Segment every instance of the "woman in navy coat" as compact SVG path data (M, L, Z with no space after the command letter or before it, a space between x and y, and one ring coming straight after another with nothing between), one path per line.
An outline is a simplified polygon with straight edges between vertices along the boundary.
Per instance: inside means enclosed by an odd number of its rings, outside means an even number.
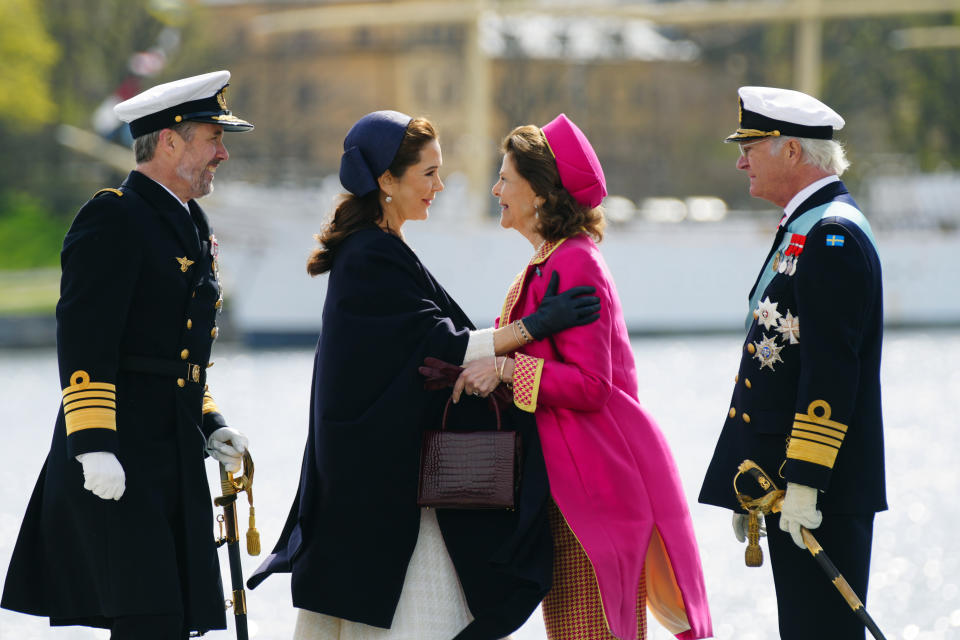
M460 511L420 509L416 503L422 431L437 428L449 391L427 391L417 369L427 355L457 364L484 357L495 367L500 355L520 346L510 328L476 331L468 318L403 240L402 225L408 220L425 220L434 196L444 188L439 173L442 160L437 134L429 121L392 111L371 112L355 124L345 139L339 178L349 192L339 204L307 266L312 276L330 272L313 377L310 422L299 489L277 546L249 581L251 589L274 572L291 572L293 605L300 609L295 637L303 639L415 638L429 640L501 638L523 624L550 587L552 545L544 509L549 490L533 419L510 410L504 420L522 433L524 447L521 493L516 511ZM553 296L523 322L537 338L594 319L597 302L578 288ZM473 425L490 420L488 400L471 398L457 407L460 420ZM476 397L491 389L466 389Z

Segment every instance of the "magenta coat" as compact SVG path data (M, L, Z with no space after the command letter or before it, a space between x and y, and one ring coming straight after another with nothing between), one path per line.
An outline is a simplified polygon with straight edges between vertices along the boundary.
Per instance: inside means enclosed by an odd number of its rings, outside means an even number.
M705 638L713 634L698 549L681 481L667 442L651 416L640 406L634 359L614 282L596 245L586 234L577 236L542 246L510 288L501 316L502 325L533 312L541 301L553 270L559 273L560 290L577 285L593 285L603 307L598 322L560 332L552 337L526 345L515 355L514 402L522 411L535 412L553 498L594 566L607 621L613 634L622 639L637 639L636 595L641 576L645 570L649 608L665 627L681 639Z

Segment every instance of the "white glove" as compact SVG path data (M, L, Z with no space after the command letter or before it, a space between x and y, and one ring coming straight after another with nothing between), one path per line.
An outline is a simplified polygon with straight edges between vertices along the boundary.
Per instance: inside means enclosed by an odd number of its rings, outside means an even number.
M819 527L822 521L822 513L816 509L817 497L817 489L804 485L788 482L787 488L781 509L780 530L790 533L795 544L802 549L806 549L801 533L801 526L811 530Z
M125 473L122 466L114 454L110 452L91 452L77 455L76 458L82 465L85 482L83 488L89 490L97 496L105 500L119 500L125 491Z
M733 512L733 519L732 523L735 536L738 542L743 543L747 539L749 515ZM758 514L759 526L759 533L761 537L765 537L766 533L764 517Z
M229 427L221 427L213 432L210 436L207 443L207 452L214 458L224 465L225 469L230 473L237 473L241 468L243 453L247 450L248 440L243 434Z

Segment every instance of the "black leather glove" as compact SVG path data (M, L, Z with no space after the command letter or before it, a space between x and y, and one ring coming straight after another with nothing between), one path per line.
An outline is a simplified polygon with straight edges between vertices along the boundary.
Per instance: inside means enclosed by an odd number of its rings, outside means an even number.
M595 286L579 286L557 293L559 277L557 272L553 271L546 293L537 311L521 319L527 331L534 340L539 340L569 328L588 324L598 320L601 306L599 297L588 295L596 292Z

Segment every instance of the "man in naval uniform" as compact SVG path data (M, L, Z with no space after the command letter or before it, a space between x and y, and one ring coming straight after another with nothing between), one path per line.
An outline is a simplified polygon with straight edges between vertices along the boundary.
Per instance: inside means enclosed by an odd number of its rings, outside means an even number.
M229 157L222 139L223 131L248 131L254 126L230 114L224 95L231 74L219 71L156 86L122 103L114 109L132 132L137 165L118 189L103 189L81 208L65 238L62 253L61 296L57 307L59 364L62 400L50 450L31 497L9 568L0 606L48 618L52 626L83 625L110 629L113 640L179 640L191 633L226 628L223 593L213 533L212 509L204 462L207 453L232 471L238 470L247 438L227 426L206 385L212 343L217 336L216 318L222 303L215 236L196 200L212 191L214 172Z
M737 168L748 173L751 194L785 209L776 236L750 295L742 357L729 410L698 501L732 509L734 531L739 542L745 540L746 520L732 489L732 479L743 459L754 459L786 492L781 513L767 517L766 530L777 597L781 638L864 638L864 627L804 547L799 528L810 528L862 601L866 601L874 513L886 509L880 378L882 330L881 267L870 226L839 178L849 164L839 143L831 139L845 121L827 105L801 92L765 87L741 87L740 92L740 127L726 141L740 144Z

